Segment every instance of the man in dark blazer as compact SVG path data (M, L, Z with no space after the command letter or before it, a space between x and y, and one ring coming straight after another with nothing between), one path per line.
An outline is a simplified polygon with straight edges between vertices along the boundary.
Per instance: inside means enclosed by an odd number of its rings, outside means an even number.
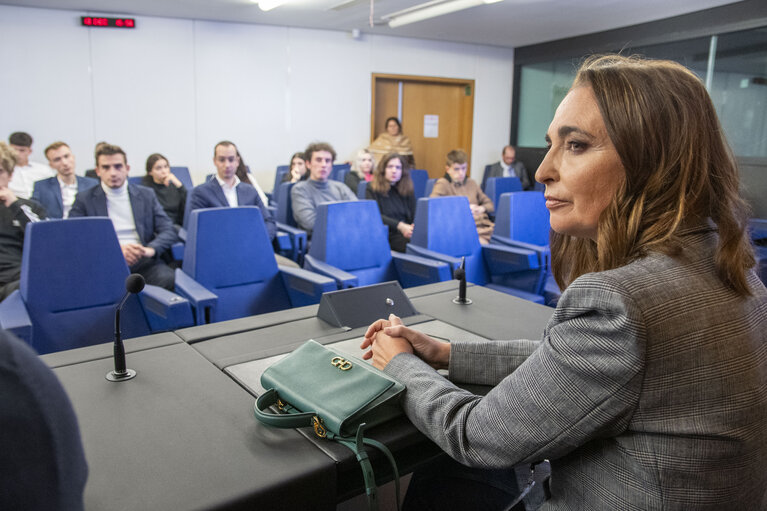
M149 284L156 285L172 291L175 283L174 271L163 262L159 256L171 247L177 238L172 222L163 210L152 189L129 184L127 180L130 168L124 151L116 145L105 145L96 152L96 170L102 184L78 194L70 213L70 218L86 216L109 217L113 222L122 251L131 272L141 274Z
M190 198L190 210L218 207L255 206L260 208L270 239L274 239L276 232L276 225L272 214L265 206L261 200L256 189L250 184L241 182L235 174L240 161L235 144L228 141L221 141L214 148L214 161L217 171L216 175L205 183L194 188Z
M516 151L513 146L508 145L503 148L502 155L502 160L486 167L481 186L482 190L484 190L488 178L495 177L517 177L520 179L523 189L527 190L531 189L533 185L524 164L520 161L516 161Z
M66 143L59 141L51 144L44 150L50 166L57 172L56 176L35 182L32 198L44 206L50 218L67 218L75 199L76 194L98 185L99 181L95 179L75 175L75 157Z

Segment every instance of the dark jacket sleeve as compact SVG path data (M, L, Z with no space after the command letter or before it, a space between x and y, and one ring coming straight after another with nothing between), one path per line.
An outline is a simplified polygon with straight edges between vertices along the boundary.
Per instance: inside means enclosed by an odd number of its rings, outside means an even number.
M154 237L145 245L154 249L157 255L158 255L170 248L178 239L172 222L163 209L153 192L147 197L151 202L152 220Z

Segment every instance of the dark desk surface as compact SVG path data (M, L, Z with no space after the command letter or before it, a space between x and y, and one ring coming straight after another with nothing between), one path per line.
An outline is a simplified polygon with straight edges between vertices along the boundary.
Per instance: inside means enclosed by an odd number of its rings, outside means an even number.
M112 345L108 344L43 356L43 360L53 367L72 400L79 420L90 470L86 493L86 509L179 509L234 508L258 504L258 509L333 509L336 503L358 492L362 485L357 462L346 448L293 430L275 430L258 424L252 412L256 387L259 361L287 352L311 338L326 344L340 342L343 349L352 350L366 328L351 329L332 326L316 318L317 305L125 341L129 367L138 371L138 377L127 382L110 383L103 377L112 367ZM500 338L538 338L554 310L481 287L470 286L468 292L474 303L466 307L452 303L458 283L448 282L405 290L419 313L404 322L437 337ZM394 453L403 474L439 451L403 417L374 429L370 435L386 443ZM384 464L376 463L377 476L389 477Z

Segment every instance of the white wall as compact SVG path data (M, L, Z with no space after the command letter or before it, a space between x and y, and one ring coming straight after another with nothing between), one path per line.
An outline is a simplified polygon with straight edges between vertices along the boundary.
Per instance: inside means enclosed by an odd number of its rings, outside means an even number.
M286 164L290 155L316 140L328 141L336 148L339 160L347 160L370 141L371 73L389 73L475 79L475 94L472 168L478 173L486 163L498 161L500 150L509 140L513 51L505 48L367 35L356 41L343 32L138 16L135 30L95 29L78 26L81 12L0 6L0 57L3 61L0 94L0 139L16 130L27 131L35 138L33 160L46 162L42 151L48 143L60 139L69 143L78 159L78 173L92 167L93 145L102 139L120 145L127 151L133 175L142 175L144 162L149 153L162 152L176 165L189 165L196 183L213 170L211 149L221 138L233 140L265 189L271 189L275 165Z

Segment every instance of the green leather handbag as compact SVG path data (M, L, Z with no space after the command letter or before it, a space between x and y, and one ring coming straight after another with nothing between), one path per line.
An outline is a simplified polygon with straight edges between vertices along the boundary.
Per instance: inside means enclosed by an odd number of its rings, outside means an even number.
M364 444L380 449L392 464L399 509L399 474L393 457L386 446L374 440L364 437L364 430L402 414L399 400L406 387L362 360L337 352L314 341L310 340L265 370L261 377L261 386L268 390L257 399L254 410L257 419L266 425L282 428L294 428L311 426L317 436L338 442L354 451L362 467L370 509L377 509L377 494L373 470L364 448ZM270 413L267 408L276 404L279 413Z

